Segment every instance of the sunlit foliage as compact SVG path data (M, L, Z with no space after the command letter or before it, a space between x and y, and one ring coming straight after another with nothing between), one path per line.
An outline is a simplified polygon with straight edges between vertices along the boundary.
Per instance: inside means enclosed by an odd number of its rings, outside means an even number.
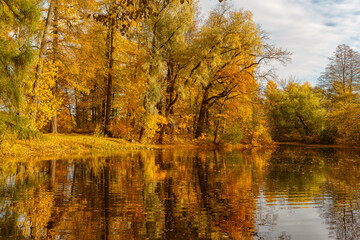
M314 91L310 84L306 83L302 85L290 82L288 84L285 89L278 89L277 85L273 82L269 82L265 91L267 108L269 112L271 125L272 136L275 140L284 141L296 141L319 142L321 134L325 127L325 122L326 112L322 105L321 96Z
M30 72L25 80L4 81L0 96L3 111L9 112L16 108L21 116L28 120L25 127L44 132L72 132L93 133L96 128L98 133L134 141L163 143L196 138L213 142L254 143L267 139L267 130L257 77L258 66L271 60L286 62L289 53L269 45L254 21L250 11L236 10L228 3L220 3L203 23L198 19L199 11L197 1L145 1L141 0L127 1L108 0L98 1L85 1L43 0L32 6L26 7L31 1L18 1L13 3L28 9L23 12L19 7L2 0L3 14L12 20L1 29L5 67L9 72L3 76L14 76L9 80L24 79L20 69ZM22 53L17 51L23 51L22 55L27 59L21 67L17 67L11 56ZM29 40L38 50L32 59L26 47ZM21 30L21 34L11 36L13 29ZM24 104L19 105L21 99L25 100Z

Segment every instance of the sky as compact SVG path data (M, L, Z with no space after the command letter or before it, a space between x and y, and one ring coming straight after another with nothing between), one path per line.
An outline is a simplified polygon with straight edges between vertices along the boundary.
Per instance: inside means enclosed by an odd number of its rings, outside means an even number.
M360 50L360 0L233 0L230 1L235 8L249 10L253 13L254 22L263 30L269 34L269 41L279 47L286 49L292 53L292 62L285 67L279 64L275 64L276 72L280 79L285 79L294 76L301 82L309 81L311 85L315 86L319 77L329 62L328 58L331 57L339 44L347 44L356 51ZM218 4L218 0L200 0L200 5L203 17L206 18L208 12Z

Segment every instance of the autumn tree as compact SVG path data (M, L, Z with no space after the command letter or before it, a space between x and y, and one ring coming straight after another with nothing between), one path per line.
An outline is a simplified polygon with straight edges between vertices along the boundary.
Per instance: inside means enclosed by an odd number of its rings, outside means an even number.
M110 128L111 114L112 110L113 92L114 64L115 49L114 44L116 40L116 36L120 34L126 34L134 25L138 20L143 18L152 12L152 1L140 0L116 1L118 0L105 0L99 2L99 7L98 12L93 14L93 16L97 21L105 26L106 30L106 59L107 57L105 84L106 88L105 107L105 111L103 123L104 125L104 132L109 135L112 135Z
M45 18L42 22L38 30L39 36L36 40L39 49L38 54L27 80L29 88L24 88L23 91L27 98L27 105L23 111L31 118L31 125L33 129L41 129L48 132L45 128L49 126L49 121L51 118L50 132L57 132L57 117L58 113L66 103L66 93L70 86L79 85L77 80L72 78L75 66L68 61L73 55L72 50L76 48L77 43L74 39L75 32L79 36L79 25L85 30L84 22L82 18L82 11L85 4L68 3L67 1L57 0L43 1L44 13Z
M171 134L173 135L175 118L174 113L174 107L182 96L184 96L188 82L186 78L187 73L191 64L191 59L189 62L189 52L186 51L191 43L190 37L193 36L196 26L196 15L197 9L196 5L183 5L181 8L172 10L178 12L177 18L173 19L169 18L172 14L170 10L167 21L172 22L173 29L170 29L173 33L172 39L168 42L164 52L165 54L166 70L167 74L164 80L163 85L164 92L160 104L158 104L159 112L166 118L167 124L162 124L160 132L159 142L163 144L165 132L167 128L171 130ZM174 20L177 23L175 27Z
M49 5L46 16L45 24L41 35L40 42L39 53L38 58L35 69L34 78L30 83L31 87L29 96L30 100L28 102L33 106L30 106L30 110L31 126L32 129L37 129L36 123L37 113L38 112L37 108L40 102L39 102L37 90L39 79L41 77L42 73L42 64L44 59L50 32L51 23L53 18L54 6L54 1L50 0Z
M54 10L53 19L51 27L51 34L52 40L47 52L46 63L55 65L56 69L51 89L52 94L58 105L53 107L54 111L51 117L50 128L50 132L55 133L58 131L58 119L60 126L62 132L72 128L73 123L71 106L74 104L74 91L88 92L89 90L87 77L93 73L89 68L94 66L88 61L93 58L87 59L87 69L83 68L85 71L80 74L80 64L85 64L78 53L81 48L83 52L82 46L86 44L84 37L88 32L90 27L93 22L89 20L87 16L96 9L96 5L95 1L86 1L86 2L75 0L71 2L62 0L53 0ZM64 124L68 125L66 128Z
M201 29L194 42L194 53L194 63L190 74L195 80L200 87L201 95L199 110L197 117L195 135L196 138L201 137L204 132L206 124L206 119L210 108L218 101L222 99L238 97L241 98L248 94L252 94L256 89L255 71L257 66L268 60L273 60L286 61L288 56L287 52L269 45L263 43L262 35L252 19L252 13L248 11L233 11L229 5L225 4L210 13L209 18Z
M329 58L329 62L323 74L318 78L319 86L323 89L326 99L330 102L327 106L329 114L328 121L332 129L332 133L331 137L336 139L337 142L356 143L360 138L359 111L360 107L359 102L359 97L358 93L360 85L360 53L354 50L349 45L342 44L337 47L333 56Z
M329 58L329 62L325 70L319 78L319 86L326 90L330 98L337 99L349 98L350 100L353 96L359 89L360 83L360 53L354 50L347 45L343 44L338 46L337 47L333 56Z
M285 89L278 89L276 83L272 82L269 82L265 91L267 109L270 115L272 137L276 140L283 141L304 141L315 142L320 141L320 136L325 127L325 122L326 112L322 105L322 99L320 95L315 92L309 83L306 83L302 85L295 83L289 82Z
M148 18L144 21L140 38L147 55L145 61L147 62L143 70L146 77L146 90L143 97L144 105L143 104L144 112L142 119L142 127L140 133L140 141L146 141L152 137L157 129L158 122L163 125L161 131L160 142L162 142L166 125L170 119L171 110L178 99L184 82L184 77L183 72L189 64L184 61L183 53L187 46L186 35L193 23L194 15L195 14L194 5L189 3L181 3L177 1L165 2L157 2L153 7L159 11Z

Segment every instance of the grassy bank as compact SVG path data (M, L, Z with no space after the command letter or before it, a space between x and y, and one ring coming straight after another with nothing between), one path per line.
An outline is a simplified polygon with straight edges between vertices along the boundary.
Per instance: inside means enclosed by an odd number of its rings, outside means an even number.
M238 150L251 148L251 145L234 145L228 144L219 146L206 142L196 140L166 145L146 145L138 143L132 143L125 140L116 138L98 137L89 135L71 134L45 134L42 139L28 140L16 140L0 145L0 157L5 158L9 157L24 158L42 158L51 159L77 155L104 155L115 154L118 152L126 150L155 149L173 149L186 148L206 150L222 149L227 150Z
M76 135L54 134L45 134L42 139L30 140L16 140L10 143L2 144L0 151L0 156L5 157L45 157L54 156L75 155L98 154L113 153L124 150L144 149L149 148L154 148L157 146L148 145L144 145L136 143L131 143L121 139L98 137L86 135Z

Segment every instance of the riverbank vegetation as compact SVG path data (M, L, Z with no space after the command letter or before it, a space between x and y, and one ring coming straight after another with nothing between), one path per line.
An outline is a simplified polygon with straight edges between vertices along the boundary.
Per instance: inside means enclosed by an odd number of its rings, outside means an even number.
M120 139L101 137L73 134L44 134L39 138L30 140L26 139L18 140L14 140L10 142L4 142L0 147L0 157L4 157L8 158L15 157L19 158L20 157L28 159L31 158L40 158L62 157L81 154L82 156L90 154L93 155L99 155L109 154L125 150L131 150L155 148L157 146L148 145L144 145L137 143L133 143Z
M55 159L67 157L82 156L112 156L124 151L135 150L171 150L169 149L188 151L197 150L206 151L204 150L216 151L220 150L224 151L243 150L252 148L252 146L247 144L214 144L210 141L194 139L189 136L188 139L181 139L170 144L143 144L136 142L130 142L123 139L81 134L50 134L42 134L39 138L33 139L13 139L10 143L9 141L3 142L0 146L0 158L7 161L14 158L23 160L38 159ZM263 148L267 150L272 149L277 145L273 144L265 144L256 147L259 149Z
M302 85L295 82L288 82L279 86L274 82L270 81L265 91L265 104L269 114L273 140L282 141L297 141L309 143L340 144L349 144L358 145L360 138L360 101L358 92L360 85L360 54L346 45L339 45L336 49L333 56L329 58L329 62L324 71L318 80L319 85L313 89L308 82Z
M285 84L279 84L272 71L264 70L270 62L288 63L291 53L268 43L268 38L253 20L251 11L234 9L229 3L220 3L205 19L198 18L200 12L197 1L183 1L171 0L163 1L71 0L20 0L12 1L0 0L0 144L3 150L19 139L40 139L42 133L72 133L105 136L145 144L157 143L164 144L198 141L217 144L247 144L252 146L271 143L273 141L298 141L316 143L357 143L360 137L360 127L358 119L359 107L358 96L360 65L359 54L346 45L339 46L319 82L319 86L314 88L307 83L301 84L291 81ZM45 136L46 140L53 141L54 137Z

